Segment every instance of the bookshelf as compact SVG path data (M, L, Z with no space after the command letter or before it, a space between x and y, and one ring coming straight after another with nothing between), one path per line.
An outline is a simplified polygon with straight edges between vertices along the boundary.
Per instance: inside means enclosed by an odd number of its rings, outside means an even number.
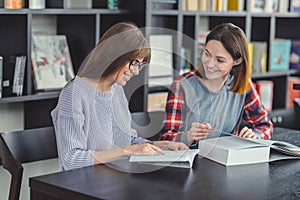
M24 0L24 9L6 9L0 8L0 25L5 28L0 28L0 55L4 57L4 67L9 69L6 73L10 74L14 72L9 67L8 59L11 55L24 54L27 58L23 96L12 96L0 98L0 106L20 104L23 109L21 113L24 119L24 129L38 127L51 124L50 112L57 102L59 91L45 92L35 92L33 85L31 63L30 57L31 53L31 35L33 31L46 29L54 34L62 34L67 36L68 43L75 73L76 73L83 59L94 46L104 31L113 24L119 21L129 20L134 22L140 27L158 27L154 29L145 29L146 36L158 34L171 34L173 38L172 45L173 49L172 58L174 68L173 73L174 78L179 75L181 60L180 56L182 47L191 49L190 62L191 66L197 66L199 54L198 45L195 41L200 31L206 28L210 29L221 22L231 22L241 27L245 32L249 41L267 41L269 55L271 50L270 45L274 38L300 39L295 33L299 33L300 29L298 25L300 21L300 15L296 13L255 13L250 11L250 0L245 0L245 6L243 11L227 11L223 12L209 11L188 11L182 9L183 0L142 0L138 2L131 0L119 0L119 10L107 10L107 1L92 0L93 4L91 9L64 9L64 5L67 0L56 0L46 1L46 9L28 9L28 1ZM143 70L139 76L132 79L125 88L126 94L130 101L130 111L147 111L147 97L148 93L167 91L167 86L160 86L148 88L148 70ZM287 86L289 77L300 75L299 70L287 70L289 71L268 72L264 74L253 74L253 80L271 80L275 81L274 88L273 109L287 109ZM132 92L129 88L136 85L141 85L138 89Z
M93 48L103 33L112 25L119 21L129 20L136 22L139 26L141 25L139 21L143 21L143 17L138 20L133 20L129 9L125 8L120 0L119 9L107 10L107 1L103 1L93 0L93 5L91 9L65 9L64 6L67 0L55 0L47 1L45 9L28 9L28 0L23 0L24 4L22 9L8 9L0 8L0 37L0 54L4 59L3 65L4 73L4 78L11 77L14 71L14 65L8 61L10 57L16 55L27 55L24 84L22 96L16 96L9 94L0 98L0 104L4 111L9 112L10 106L18 104L18 108L23 108L20 112L21 117L24 121L24 129L39 127L52 124L50 112L56 104L59 95L59 91L53 91L45 92L35 91L32 74L31 53L31 36L34 31L46 31L51 34L66 35L68 44L75 73L78 71L81 63L90 50ZM130 103L132 111L138 111L142 109L142 103ZM136 92L134 99L141 98L136 102L143 102L144 95L142 90ZM133 80L133 84L141 80L142 78ZM2 127L1 130L6 129Z
M218 24L225 22L231 22L242 28L246 34L248 42L255 41L267 41L267 56L272 51L271 46L272 42L275 38L300 39L300 35L295 33L300 33L300 27L295 25L300 23L300 14L289 12L282 13L260 12L251 12L251 0L245 0L245 5L243 11L188 11L183 9L183 0L173 1L166 1L146 0L146 26L151 27L164 27L179 33L173 35L174 67L174 78L179 74L180 68L180 48L190 48L192 53L190 61L192 66L197 66L198 62L199 54L197 38L199 33L204 30L209 30ZM274 71L269 71L270 56L268 56L267 63L267 73L253 74L252 77L254 81L259 80L270 80L274 81L274 88L273 109L288 109L288 80L290 76L300 76L300 70ZM165 91L165 87L148 88L150 93L154 92ZM156 32L148 32L148 35L157 34ZM194 43L190 41L194 39Z

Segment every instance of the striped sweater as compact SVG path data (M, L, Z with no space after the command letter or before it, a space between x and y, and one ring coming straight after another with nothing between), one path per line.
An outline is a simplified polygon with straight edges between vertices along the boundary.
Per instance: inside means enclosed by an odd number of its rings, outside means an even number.
M51 113L53 123L55 128L60 168L62 170L68 170L93 165L94 163L94 151L99 151L132 144L138 144L145 143L147 140L137 137L136 131L131 128L131 116L128 107L128 103L122 87L116 84L113 85L110 92L104 93L98 92L83 79L78 76L63 88L59 97L58 104Z

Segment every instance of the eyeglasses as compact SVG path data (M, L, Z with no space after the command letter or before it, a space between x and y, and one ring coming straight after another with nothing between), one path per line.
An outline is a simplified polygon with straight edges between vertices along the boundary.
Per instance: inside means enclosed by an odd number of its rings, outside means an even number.
M136 71L137 69L138 71L142 70L147 63L145 62L140 62L139 60L135 59L131 61L129 65L129 69L132 70Z

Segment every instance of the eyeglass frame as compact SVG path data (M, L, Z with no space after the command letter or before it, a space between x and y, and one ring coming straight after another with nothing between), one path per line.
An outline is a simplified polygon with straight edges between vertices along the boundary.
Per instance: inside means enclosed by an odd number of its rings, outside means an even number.
M134 59L130 61L129 65L129 69L132 70L137 71L135 70L141 71L147 64L147 62L141 62L137 59ZM133 63L135 62L138 63L134 65ZM134 66L132 69L131 66Z

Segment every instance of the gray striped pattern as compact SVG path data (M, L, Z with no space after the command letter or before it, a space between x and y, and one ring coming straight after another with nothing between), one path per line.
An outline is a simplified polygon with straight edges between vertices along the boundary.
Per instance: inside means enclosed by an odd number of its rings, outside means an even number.
M51 113L56 133L60 167L61 170L68 170L93 165L94 161L93 156L94 152L127 145L145 143L147 140L137 137L136 131L131 128L131 116L128 107L128 102L125 96L123 88L115 83L109 93L102 93L98 92L80 77L77 77L65 86L61 92L57 106Z

